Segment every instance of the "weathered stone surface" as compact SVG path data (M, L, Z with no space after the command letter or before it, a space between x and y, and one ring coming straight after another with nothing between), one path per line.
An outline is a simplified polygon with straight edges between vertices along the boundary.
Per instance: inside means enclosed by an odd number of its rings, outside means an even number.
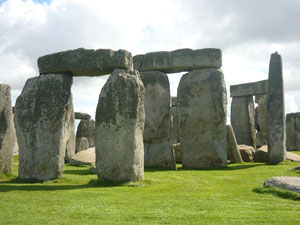
M85 137L81 137L83 138L76 139L76 151L77 149L76 153L80 153L79 152L84 150L89 149L89 143L87 138Z
M91 117L88 113L76 112L75 113L75 119L86 119L87 120L91 118Z
M300 177L293 177L283 176L280 176L276 177L272 177L268 179L264 182L264 186L272 187L276 187L278 188L287 190L295 192L300 193Z
M110 49L88 49L81 48L73 50L65 51L47 55L38 58L38 66L40 74L54 74L69 73L75 76L99 76L109 74L111 74L115 68L126 69L131 69L132 67L133 60L130 52L123 50L114 51Z
M234 163L241 163L243 162L242 157L238 148L238 147L235 135L233 129L231 125L227 125L227 156L230 161Z
M268 154L269 164L276 164L285 160L286 145L285 122L285 117L284 94L284 88L282 70L282 60L280 55L276 52L271 55L270 63L269 68L268 85L267 104L267 134Z
M65 162L69 162L70 158L72 158L75 154L75 120L73 103L72 94L71 94L67 108L68 108L68 113L67 120L65 125L65 129L69 131L69 133L66 132L65 137L68 141L67 143L65 155Z
M242 157L242 160L245 162L252 162L253 160L254 154L255 156L255 151L253 147L252 146L242 145L238 145L238 148Z
M115 69L102 89L99 98L96 113L96 165L98 172L97 177L114 181L135 181L144 179L144 154L143 133L145 121L144 100L145 90L138 71L130 71Z
M95 121L92 119L87 119L89 120L82 119L84 120L81 120L78 126L76 134L76 151L74 152L78 153L79 151L94 147L95 145ZM83 137L86 137L88 142L87 145L85 143L81 143L86 140L82 140ZM86 148L83 147L86 145Z
M267 94L268 80L262 80L262 81L247 83L235 85L231 85L230 88L230 97L234 97L249 96Z
M93 166L89 168L89 171L94 174L97 174L97 170L96 167Z
M13 121L13 117L11 103L11 89L9 85L4 84L0 84L0 174L3 173L11 173L12 169L13 154L14 152L13 146L16 144L16 135Z
M231 108L231 122L237 141L238 144L242 144L252 146L256 149L255 138L255 127L254 110L254 106L253 97L251 96L246 96L242 97L235 97L232 99Z
M70 160L70 165L78 166L81 165L95 165L96 160L95 151L95 147L94 147L92 148L91 148L81 151L80 152L75 154Z
M170 112L171 116L171 144L181 143L180 142L178 130L178 122L177 105L177 97L171 97L171 108Z
M15 108L15 123L19 147L19 177L22 179L30 179L47 180L59 178L63 171L65 154L70 135L70 128L69 123L74 115L70 105L72 76L60 74L62 75L50 74L52 75L36 77L28 79L22 91L21 95L17 98Z
M267 96L265 95L258 95L256 96L255 97L255 101L258 105L255 109L255 127L257 131L256 136L256 146L259 147L267 144Z
M176 162L182 162L182 153L180 147L180 143L176 143L178 144L173 144L172 146L174 154L175 154L175 158Z
M144 166L155 166L166 167L172 169L176 169L175 157L170 144L170 124L171 126L170 117L170 92L169 81L167 75L161 72L157 71L152 71L148 72L141 72L140 76L145 88L145 99L144 103L145 113L144 142Z
M287 150L290 151L300 151L300 112L296 113L290 113L286 115L286 140Z
M300 162L300 156L297 154L290 152L286 152L286 159L294 162Z
M226 166L227 162L226 118L227 96L223 72L217 69L205 69L203 70L195 70L182 76L178 89L178 109L180 144L182 152L182 162L184 167L198 168L219 167Z
M208 48L206 49L200 49L196 50L188 49L179 49L174 51L168 52L165 51L148 53L144 55L137 55L133 57L134 67L136 70L143 71L159 71L167 73L175 73L185 71L189 71L198 69L211 68L220 68L222 65L222 51L219 49Z
M265 146L261 146L258 150L260 151L256 151L255 154L256 157L254 158L259 158L258 157L260 158L256 160L254 159L254 161L261 162L268 162L268 156L267 158L268 151L268 147L267 145L263 145ZM300 162L300 155L290 152L286 152L286 160L289 160L295 162ZM257 153L257 157L256 155Z

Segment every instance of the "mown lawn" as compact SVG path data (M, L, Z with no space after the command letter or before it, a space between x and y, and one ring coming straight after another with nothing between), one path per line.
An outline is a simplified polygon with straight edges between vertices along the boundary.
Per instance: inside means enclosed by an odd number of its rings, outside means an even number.
M300 172L289 170L293 167L300 164L288 162L275 166L258 163L230 164L226 169L194 170L188 170L182 169L180 164L178 171L173 171L149 168L145 169L145 181L134 184L115 185L97 181L97 176L88 171L89 167L75 167L66 165L64 174L61 179L42 183L20 183L16 181L18 161L17 156L14 160L14 170L11 176L0 175L0 224L137 224L279 224L300 224L300 202L270 194L259 194L255 190L260 188L265 180L273 176L300 176Z

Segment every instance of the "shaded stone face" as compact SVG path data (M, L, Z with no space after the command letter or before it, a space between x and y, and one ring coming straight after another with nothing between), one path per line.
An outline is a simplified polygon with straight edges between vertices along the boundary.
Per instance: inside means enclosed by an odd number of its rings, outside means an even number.
M230 88L230 97L236 97L249 96L258 95L262 95L267 93L267 90L268 80L263 80L257 82L247 83L235 85L231 85Z
M256 146L259 147L267 144L267 96L265 95L258 95L256 96L255 97L255 101L258 105L255 109L255 126L257 131L256 136Z
M4 84L0 84L0 174L3 173L11 173L12 169L12 165L13 158L14 148L13 148L16 143L16 136L14 127L12 110L11 103L11 89L9 85Z
M141 72L140 76L145 88L145 101L144 105L145 109L145 113L144 142L144 157L145 161L144 162L145 166L158 166L167 167L171 169L176 169L175 157L169 142L170 140L170 127L171 123L170 118L170 94L169 81L167 75L161 72L154 71L152 72Z
M75 119L90 119L91 117L89 114L80 112L75 112Z
M67 123L65 125L66 129L65 138L68 140L66 148L65 158L65 162L69 162L69 161L75 154L75 119L73 103L72 94L71 94L67 108L68 113L66 119L67 119ZM68 131L70 132L67 132Z
M179 128L179 132L181 144L182 158L183 167L191 167L195 168L208 167L216 167L225 166L227 163L227 152L226 129L226 115L227 97L226 88L222 71L217 69L206 69L202 70L195 70L183 76L180 81L178 89L178 106Z
M138 71L130 71L115 69L102 89L99 98L96 113L96 166L99 179L107 179L113 181L135 181L144 179L144 154L143 133L145 120L144 101L145 90Z
M239 162L237 163L242 163L243 161L239 150L238 147L235 135L233 129L231 125L227 125L227 155L229 160L234 163Z
M76 136L76 153L81 152L79 151L83 150L94 147L95 145L95 121L91 119L82 119L79 124L77 129ZM82 140L81 139L85 137L87 140L86 148L81 144Z
M235 97L232 99L231 108L231 124L233 128L237 141L238 144L242 144L252 146L256 149L255 138L255 127L254 110L254 106L253 97L251 96L244 96L242 97Z
M290 151L300 151L300 114L299 112L297 113L290 113L286 115L286 140L287 150Z
M177 97L171 97L171 108L170 112L171 116L171 144L175 144L180 143L179 135L178 130L178 122L177 105Z
M22 179L28 179L47 180L59 178L63 171L64 161L66 149L70 139L71 130L70 123L74 117L73 105L71 103L71 93L72 76L60 74L53 74L45 76L35 77L27 80L21 94L17 99L15 107L15 123L19 145L19 177Z

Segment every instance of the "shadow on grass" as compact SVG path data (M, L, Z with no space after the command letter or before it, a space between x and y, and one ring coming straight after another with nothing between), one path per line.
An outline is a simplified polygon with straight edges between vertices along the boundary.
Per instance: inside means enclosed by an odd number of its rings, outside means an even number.
M94 173L90 172L88 167L86 170L75 170L67 169L69 170L64 170L64 174L75 175L85 176L88 175L94 175Z
M279 189L280 188L270 187L257 187L259 188L254 188L252 191L256 193L263 194L269 194L280 197L286 199L288 199L296 201L300 201L300 194L291 191Z
M227 166L225 167L207 168L195 168L181 167L177 167L177 170L183 170L181 171L192 170L211 171L219 170L224 171L228 171L237 170L253 168L255 167L267 165L263 163L258 163L256 164L227 164L231 166Z

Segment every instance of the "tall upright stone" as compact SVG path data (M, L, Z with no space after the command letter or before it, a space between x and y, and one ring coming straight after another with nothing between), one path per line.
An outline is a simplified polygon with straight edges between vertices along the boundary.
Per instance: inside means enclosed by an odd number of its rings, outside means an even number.
M285 122L285 117L284 94L284 89L282 67L282 60L281 56L276 52L271 55L269 67L268 85L267 102L267 133L268 155L268 162L271 164L276 164L285 160L286 156L286 145Z
M9 85L4 84L0 84L0 174L3 173L11 173L12 169L13 161L14 146L16 143L16 136L14 127L12 110L11 101L11 89Z
M86 149L84 149L80 147L81 139L83 138L87 138L88 144L86 150L95 146L95 120L91 119L81 119L81 120L78 126L76 134L76 153Z
M71 119L74 115L71 98L71 94L72 76L61 74L50 74L46 76L35 77L27 80L20 96L17 98L15 108L15 123L19 147L19 178L24 179L50 180L61 177L63 171L66 148L70 140L70 124Z
M68 139L65 156L65 162L69 162L71 158L75 155L75 117L73 103L72 94L70 95L68 106L67 104L68 109L68 113L66 126L66 130L70 130L68 134L67 132L65 138Z
M286 142L287 150L290 151L300 151L300 112L296 113L290 113L286 115Z
M177 105L177 97L171 97L171 112L170 110L171 116L171 144L175 144L180 143L179 135L178 130L178 122Z
M143 133L145 121L144 102L144 98L145 90L138 71L130 71L119 69L115 69L102 89L99 98L96 113L96 135L95 139L96 145L96 162L97 174L99 179L105 179L113 181L135 181L144 179L144 154Z
M251 96L243 96L241 97L233 97L231 105L231 122L234 132L236 136L237 142L240 146L242 144L252 146L256 149L255 136L255 127L254 110L254 106L253 97Z
M205 69L201 70L195 70L183 75L180 81L178 89L178 105L179 127L179 132L181 144L182 156L182 163L184 167L200 168L219 167L226 166L227 162L226 118L227 96L223 72L218 69Z
M151 71L147 72L141 72L140 76L145 88L145 101L144 105L145 109L145 113L144 142L144 166L155 166L166 167L172 169L176 169L176 165L175 158L172 148L170 144L170 132L171 128L170 111L170 90L169 81L167 75L161 72L157 71Z
M256 146L259 147L260 147L267 144L267 95L256 95L255 97L255 101L258 105L255 109L255 127L257 131L256 136Z

